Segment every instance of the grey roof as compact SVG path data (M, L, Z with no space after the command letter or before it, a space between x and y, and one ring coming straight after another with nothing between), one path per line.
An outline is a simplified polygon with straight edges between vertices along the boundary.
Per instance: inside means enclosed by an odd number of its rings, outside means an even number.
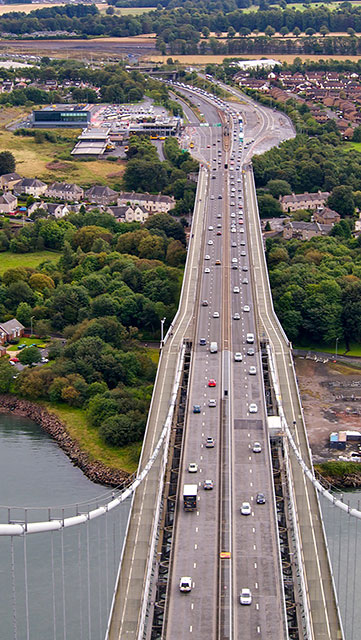
M16 180L21 180L21 176L17 173L16 172L14 173L3 174L1 177L2 182L10 182Z
M99 185L95 185L88 189L85 193L87 197L93 196L98 197L113 197L118 196L118 193L107 186Z
M9 334L13 331L19 329L23 329L25 328L15 317L14 319L7 321L3 323L0 323L0 328L4 331Z
M117 218L121 218L119 217L125 218L126 211L130 208L126 205L123 205L119 206L111 206L106 210Z
M70 192L74 192L74 191L78 193L83 192L82 188L75 184L70 183L66 183L54 182L54 183L47 187L49 191Z
M42 187L47 185L43 182L38 179L34 178L23 178L17 183L16 187Z
M15 201L17 201L17 198L10 193L5 193L1 196L0 197L0 204L9 204Z
M302 202L306 200L313 201L324 200L328 198L330 194L329 192L324 192L310 193L306 193L300 194L284 195L281 200L283 204L284 203Z
M169 196L160 194L160 193L155 195L147 193L125 192L120 192L119 199L130 201L133 200L141 202L141 201L145 202L148 201L157 202L174 203L174 198Z

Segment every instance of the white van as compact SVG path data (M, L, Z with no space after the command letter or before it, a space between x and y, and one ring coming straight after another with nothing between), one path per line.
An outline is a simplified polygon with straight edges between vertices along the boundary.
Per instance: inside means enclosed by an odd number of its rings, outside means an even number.
M210 353L217 353L218 349L218 347L217 342L211 342L210 345Z
M254 334L252 333L247 333L246 338L246 342L249 344L253 344L254 342Z

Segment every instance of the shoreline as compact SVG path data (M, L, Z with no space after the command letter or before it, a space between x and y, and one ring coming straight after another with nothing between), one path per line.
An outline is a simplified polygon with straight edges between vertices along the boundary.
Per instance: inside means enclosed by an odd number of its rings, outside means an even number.
M58 445L67 456L74 466L77 466L92 482L115 488L125 483L130 475L124 471L108 467L99 461L90 459L88 454L81 449L77 441L72 438L67 431L66 426L57 416L41 406L24 399L8 394L0 394L0 414L12 414L30 419L37 424L56 441Z

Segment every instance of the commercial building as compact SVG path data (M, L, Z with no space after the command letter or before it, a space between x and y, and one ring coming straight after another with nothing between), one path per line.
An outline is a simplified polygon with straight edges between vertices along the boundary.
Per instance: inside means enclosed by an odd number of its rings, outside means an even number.
M80 156L97 156L103 155L106 150L114 147L111 145L109 137L110 128L89 128L82 132L82 133L78 138L78 142L70 154L77 157Z
M39 110L34 110L32 114L32 126L36 128L84 128L88 127L91 121L91 105L57 105L55 106L49 106Z

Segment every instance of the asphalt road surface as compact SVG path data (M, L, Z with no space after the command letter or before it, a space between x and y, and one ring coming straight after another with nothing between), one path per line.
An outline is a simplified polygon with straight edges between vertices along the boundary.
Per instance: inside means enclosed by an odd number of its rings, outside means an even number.
M258 343L253 288L253 266L250 261L248 222L243 212L244 202L242 164L255 152L273 145L278 126L279 115L268 109L263 110L250 103L235 104L226 113L231 133L227 151L224 150L221 127L211 126L220 122L219 113L209 101L197 96L209 127L188 127L187 140L194 143L196 156L202 158L210 176L208 192L204 203L205 211L204 235L200 261L201 290L197 305L197 323L188 401L187 424L184 446L181 483L198 483L197 510L185 513L182 506L182 489L179 494L177 523L172 553L172 570L167 615L166 638L170 640L189 638L205 639L214 638L262 638L282 640L285 636L285 620L269 448L266 426L262 373ZM190 593L180 593L179 582L181 576L191 576L193 587ZM242 588L252 589L252 604L243 607L238 600ZM241 144L238 112L242 114L246 132L245 146ZM241 515L242 502L250 502L250 515ZM203 490L203 482L207 479L213 480L214 488L210 491ZM257 492L265 493L266 504L256 504ZM210 341L218 342L218 353L209 353ZM193 474L188 471L190 461L198 464L198 472ZM206 437L214 438L215 448L206 448ZM254 345L247 344L246 337L251 331L255 336ZM261 453L253 453L253 442L261 443ZM257 413L249 413L252 402L257 405ZM193 413L193 405L201 405L201 413ZM234 353L241 353L242 361L235 361ZM216 400L216 407L210 407L208 400ZM211 379L216 381L216 387L208 386ZM205 338L206 346L200 346L200 338ZM248 355L249 348L254 348L254 355ZM228 557L220 559L226 553Z

